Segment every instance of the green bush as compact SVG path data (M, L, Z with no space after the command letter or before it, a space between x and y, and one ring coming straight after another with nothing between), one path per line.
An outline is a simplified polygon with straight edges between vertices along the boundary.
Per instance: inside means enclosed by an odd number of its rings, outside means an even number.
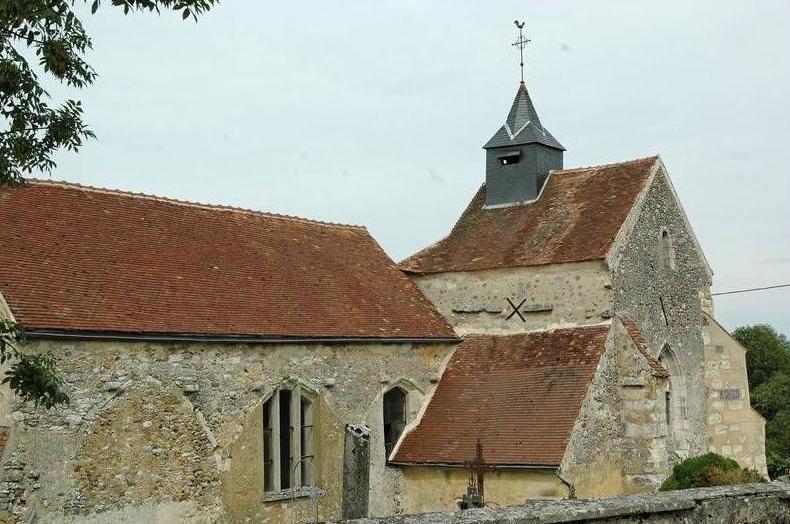
M734 460L726 458L714 453L708 453L701 456L689 458L674 466L672 473L663 483L660 490L666 491L709 486L737 484L755 482L765 482L764 478L755 470L744 469Z
M715 466L708 470L706 477L707 485L714 486L752 483L757 482L766 482L766 479L760 473L753 469L748 469L740 468L736 470L723 471Z

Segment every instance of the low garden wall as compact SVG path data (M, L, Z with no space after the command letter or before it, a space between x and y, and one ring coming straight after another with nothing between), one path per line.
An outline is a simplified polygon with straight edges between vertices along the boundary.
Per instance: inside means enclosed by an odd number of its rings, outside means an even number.
M790 524L790 483L772 482L729 486L724 486L607 498L582 500L531 501L522 505L503 508L485 508L453 513L436 513L346 521L346 524L446 524L550 524L554 523L647 524L689 524L693 523L714 524Z

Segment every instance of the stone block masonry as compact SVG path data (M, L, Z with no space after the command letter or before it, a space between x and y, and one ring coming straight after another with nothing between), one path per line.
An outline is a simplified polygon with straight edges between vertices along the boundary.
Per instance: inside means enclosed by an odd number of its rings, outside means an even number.
M519 506L477 509L453 513L437 513L345 521L349 524L462 524L550 524L554 523L659 524L716 524L727 523L750 524L790 524L790 484L782 482L693 489L670 492L584 500L534 501Z
M247 523L312 522L342 518L343 444L345 424L366 425L371 429L364 461L371 463L365 511L354 516L394 514L401 472L386 467L382 417L382 396L393 384L406 389L415 406L420 407L422 395L430 393L453 348L449 345L388 344L346 345L239 345L203 343L174 344L129 342L29 340L24 350L32 352L52 352L61 358L59 366L72 402L54 410L41 410L17 401L9 404L10 419L15 422L0 470L0 522L26 522L35 513L40 524L71 522L122 522ZM313 460L314 490L267 490L264 483L264 404L275 388L295 384L312 395L314 436Z
M342 513L345 518L358 518L368 516L369 495L370 453L370 430L366 425L346 425L344 446L343 484Z

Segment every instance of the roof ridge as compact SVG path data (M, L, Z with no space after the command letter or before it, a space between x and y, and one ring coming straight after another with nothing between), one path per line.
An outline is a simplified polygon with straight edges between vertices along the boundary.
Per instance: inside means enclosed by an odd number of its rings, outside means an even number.
M660 160L660 155L656 154L635 159L605 164L562 169L551 170L551 172L565 173L595 169L614 167L640 162L651 159Z
M72 182L53 180L45 180L33 178L24 179L24 184L61 187L99 193L130 197L149 200L192 208L214 211L227 211L245 214L299 222L310 224L349 229L368 231L365 225L347 224L311 219L293 215L289 215L220 204L210 204L154 195L146 193L99 187Z

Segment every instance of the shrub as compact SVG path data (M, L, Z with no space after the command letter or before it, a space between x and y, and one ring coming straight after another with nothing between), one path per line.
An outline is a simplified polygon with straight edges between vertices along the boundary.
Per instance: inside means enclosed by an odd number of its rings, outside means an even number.
M672 473L664 482L661 487L661 491L666 491L699 487L757 482L764 482L765 480L757 471L744 469L734 460L726 458L714 453L708 453L701 456L689 458L674 466Z
M760 473L753 469L747 469L741 468L734 470L724 471L715 466L708 469L706 477L707 485L714 486L740 484L759 482L766 482L766 480Z

